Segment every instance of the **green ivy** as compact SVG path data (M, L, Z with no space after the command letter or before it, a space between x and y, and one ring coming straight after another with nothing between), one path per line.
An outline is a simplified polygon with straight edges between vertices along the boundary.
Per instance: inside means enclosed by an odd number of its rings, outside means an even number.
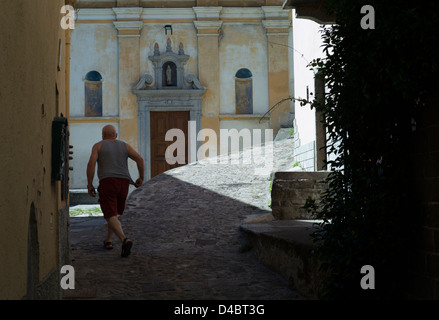
M310 66L321 71L327 87L324 104L312 101L311 107L321 111L328 134L327 151L335 153L336 158L328 162L333 170L328 179L328 187L319 206L311 205L316 218L324 220L319 231L312 234L319 246L317 251L323 262L322 268L330 273L325 282L325 298L331 299L384 298L403 298L407 288L406 281L416 223L411 191L411 178L407 161L415 123L421 113L431 80L437 74L439 53L438 49L439 35L437 31L439 7L438 1L415 2L411 1L367 0L329 0L330 10L336 17L336 24L322 28L322 37L327 58L314 60ZM376 290L364 290L359 286L363 275L359 272L363 265L372 265L375 270ZM362 29L360 23L362 17L361 6L372 5L375 10L375 29Z

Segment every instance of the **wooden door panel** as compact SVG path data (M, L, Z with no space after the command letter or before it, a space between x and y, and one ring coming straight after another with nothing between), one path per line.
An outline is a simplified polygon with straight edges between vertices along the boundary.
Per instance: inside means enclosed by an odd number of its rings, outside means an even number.
M187 163L188 155L188 122L190 119L190 115L189 111L180 111L176 112L150 112L150 131L151 143L150 147L151 151L151 178L163 172L183 165L178 163L171 165L166 162L165 156L165 152L168 146L174 142L176 138L172 141L165 141L166 132L171 129L180 129L184 132L186 140L185 164Z
M166 112L156 112L152 113L151 111L151 139L154 140L160 140L162 136L166 134L168 124L166 123L168 122Z
M189 112L175 112L175 114L170 120L172 126L181 130L185 133L186 141L185 155L184 162L188 164L188 122L190 118L189 116ZM171 166L174 167L172 168L180 166L177 164Z

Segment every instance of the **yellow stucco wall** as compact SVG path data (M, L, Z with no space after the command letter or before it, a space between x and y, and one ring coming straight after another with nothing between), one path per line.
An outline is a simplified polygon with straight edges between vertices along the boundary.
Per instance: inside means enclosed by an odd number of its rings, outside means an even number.
M242 68L246 68L250 70L252 74L253 98L253 113L265 113L268 109L268 67L267 50L266 31L259 20L254 22L232 23L225 22L222 27L224 34L221 40L220 51L220 73L221 79L220 90L221 94L220 109L220 114L226 114L235 113L235 82L234 77L237 71Z
M289 97L290 96L289 89L289 82L288 49L287 45L288 43L288 33L286 30L285 34L279 35L272 35L268 34L269 43L268 44L269 87L269 106L271 107L275 106L278 102ZM270 127L274 129L274 134L276 134L282 123L288 118L288 114L290 110L289 100L282 103L275 109L271 112Z
M60 9L64 2L60 0L39 0L37 5L31 0L0 1L0 71L0 106L1 110L0 125L1 166L0 175L0 215L1 219L0 230L0 299L22 299L27 293L28 227L31 205L34 204L37 224L39 251L39 272L37 281L41 282L52 272L58 273L58 210L65 206L67 202L61 202L59 194L60 183L51 183L51 127L53 118L62 114L67 115L65 100L66 91L65 49L65 32L60 26ZM60 70L56 69L59 62L59 39L62 44Z
M103 80L102 85L103 91L103 116L118 116L119 111L117 95L118 87L117 79L118 75L117 46L117 31L112 22L92 24L82 24L78 22L72 32L72 39L74 43L71 50L71 74L72 78L71 85L71 91L75 93L70 96L70 115L73 117L84 117L84 101L85 97L84 90L84 78L88 72L95 70L101 74ZM81 43L80 47L75 44Z

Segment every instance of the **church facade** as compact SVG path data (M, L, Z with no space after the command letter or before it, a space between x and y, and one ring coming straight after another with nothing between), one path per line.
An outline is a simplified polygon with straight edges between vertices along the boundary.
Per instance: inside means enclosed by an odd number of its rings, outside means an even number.
M198 133L202 129L211 129L219 139L221 129L272 129L274 136L281 126L290 126L294 117L294 104L288 100L273 108L276 103L293 95L293 78L291 10L283 10L281 1L190 1L84 1L77 1L75 26L71 38L70 113L71 140L75 148L74 170L70 182L71 189L85 188L86 182L84 172L92 145L100 140L102 126L112 124L117 128L120 138L138 150L146 162L146 175L148 179L173 167L165 161L164 154L170 143L164 140L167 131L174 128L181 129L187 138L192 125ZM187 148L191 148L189 138Z

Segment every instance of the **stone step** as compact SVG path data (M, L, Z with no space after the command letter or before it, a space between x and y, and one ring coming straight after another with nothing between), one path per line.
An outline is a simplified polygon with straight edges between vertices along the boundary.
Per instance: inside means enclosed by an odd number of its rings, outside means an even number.
M319 269L320 263L315 254L316 245L310 235L317 230L319 221L313 220L278 220L260 219L256 222L251 221L243 224L240 228L261 262L285 278L289 283L292 288L309 299L319 299L320 295L322 279L322 275Z

